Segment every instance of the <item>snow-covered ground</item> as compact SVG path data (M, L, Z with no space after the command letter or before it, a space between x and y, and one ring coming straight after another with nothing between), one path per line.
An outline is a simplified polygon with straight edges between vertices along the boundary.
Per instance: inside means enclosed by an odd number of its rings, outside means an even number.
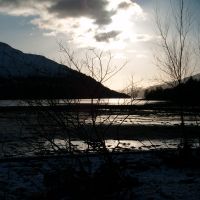
M120 165L126 166L121 173L130 176L131 178L136 184L130 185L126 192L124 194L124 199L136 199L140 200L149 199L159 199L198 200L200 197L200 171L199 166L173 166L166 164L162 156L162 153L150 152L136 152L138 153L124 154L118 154L114 156L114 160ZM31 197L35 197L35 199L41 199L41 195L45 193L46 189L44 178L45 174L64 168L70 163L72 159L68 157L48 157L44 158L32 158L12 160L0 160L0 199L14 200L17 199L24 200L31 199ZM101 163L101 159L94 155L89 157L91 162L90 166L95 171ZM82 157L82 162L87 163L85 157ZM57 184L55 180L55 186Z

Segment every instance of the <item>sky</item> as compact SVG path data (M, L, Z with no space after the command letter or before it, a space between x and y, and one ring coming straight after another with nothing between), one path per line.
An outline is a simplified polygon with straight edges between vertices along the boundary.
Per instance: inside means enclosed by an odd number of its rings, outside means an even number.
M138 86L144 86L153 85L158 79L160 71L156 66L153 59L155 44L159 37L156 32L154 20L154 11L157 4L158 6L158 0L66 0L0 0L0 41L8 44L15 48L27 53L31 53L43 55L58 62L64 62L64 54L59 51L58 41L77 52L77 56L83 55L84 50L94 48L98 50L111 51L113 58L113 65L120 66L127 62L126 66L110 80L104 84L112 89L120 90L128 85L132 77ZM163 16L169 12L168 0L160 0L159 5ZM194 12L199 10L199 4L198 0L192 0L193 3L191 7Z

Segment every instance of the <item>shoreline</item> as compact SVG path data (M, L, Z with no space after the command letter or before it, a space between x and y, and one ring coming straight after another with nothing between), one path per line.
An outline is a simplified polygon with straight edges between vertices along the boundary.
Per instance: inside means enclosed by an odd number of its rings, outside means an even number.
M115 139L126 140L149 139L174 139L183 137L183 134L187 134L188 138L200 138L200 127L198 126L188 126L184 127L184 133L183 133L180 125L173 126L159 125L120 125L122 126L114 125L110 126L106 131L107 126L98 126L97 124L96 128L101 130L105 139ZM88 132L92 132L92 127L88 125L87 124L86 129ZM79 134L77 133L80 137L81 139L84 135ZM105 129L105 132L102 130Z

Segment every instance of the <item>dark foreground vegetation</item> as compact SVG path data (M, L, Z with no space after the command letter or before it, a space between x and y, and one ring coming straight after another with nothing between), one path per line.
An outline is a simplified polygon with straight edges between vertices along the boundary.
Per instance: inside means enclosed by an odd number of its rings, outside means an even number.
M143 152L111 154L113 162L109 164L106 162L103 155L96 154L92 155L78 156L31 158L2 161L0 163L0 168L2 173L0 177L1 182L0 199L35 200L59 200L68 199L72 200L85 199L96 200L107 199L109 200L122 199L126 200L135 199L141 200L146 199L176 199L183 200L192 199L196 200L199 196L200 176L200 172L199 153L195 152L188 157L183 156L175 151L164 151L156 152L153 151L149 152Z

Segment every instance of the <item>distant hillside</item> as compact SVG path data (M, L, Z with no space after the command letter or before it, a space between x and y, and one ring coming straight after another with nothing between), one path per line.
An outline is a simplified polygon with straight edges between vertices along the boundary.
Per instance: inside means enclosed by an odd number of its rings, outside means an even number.
M149 89L145 91L145 98L149 100L168 100L179 103L192 104L200 104L200 92L199 94L200 88L200 83L199 74L196 75L191 77L184 80L182 84L172 87L161 87L163 86L156 87L152 89Z
M163 88L161 89L171 88L173 84L171 83L167 84L164 84L154 85L147 88L144 90L155 90L157 88ZM184 78L183 81L183 83L187 82L191 77L193 80L200 80L200 73Z
M200 73L197 74L192 76L191 77L195 80L200 80ZM188 80L190 77L187 78L187 79Z
M0 42L0 99L20 99L47 98L119 98L128 97L124 94L122 94L107 88L90 77L71 69L66 66L57 63L51 60L39 55L30 54L26 54L9 46L9 45Z

